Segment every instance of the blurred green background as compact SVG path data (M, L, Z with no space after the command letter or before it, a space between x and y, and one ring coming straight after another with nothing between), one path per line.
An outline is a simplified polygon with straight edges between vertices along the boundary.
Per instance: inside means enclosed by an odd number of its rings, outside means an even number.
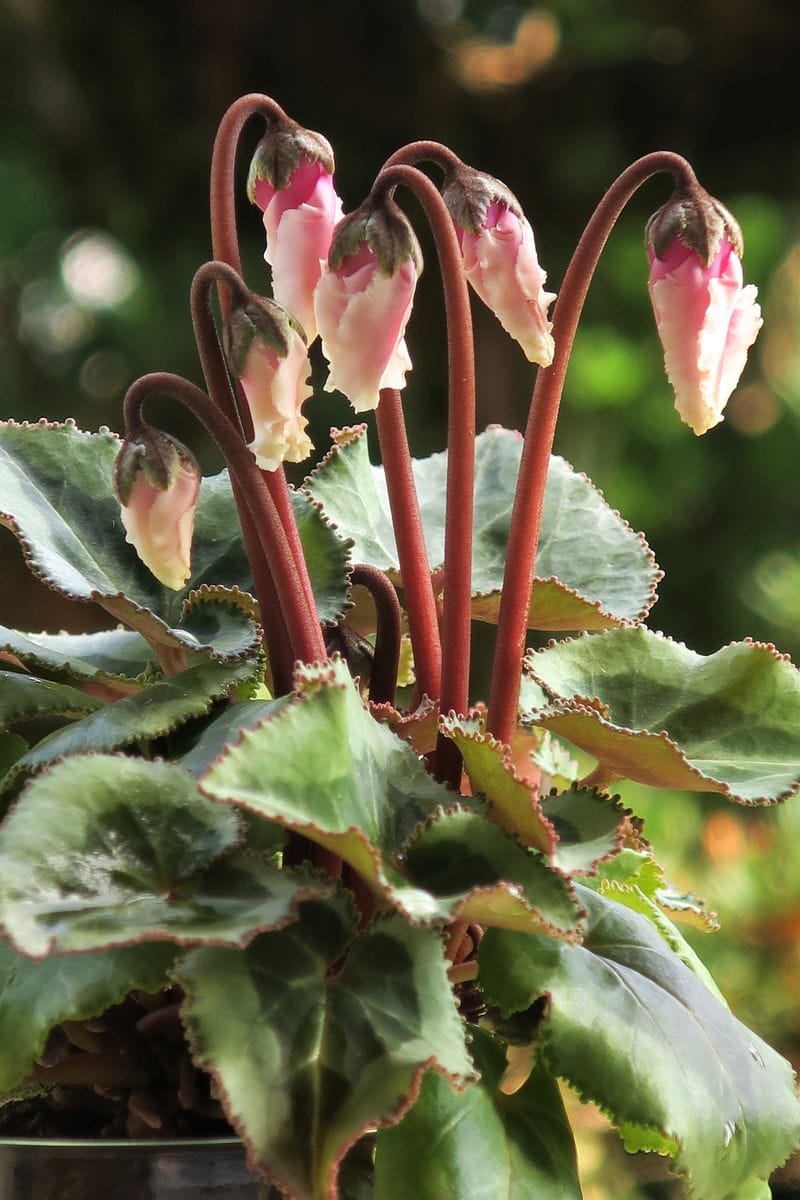
M160 0L0 0L0 392L4 418L74 417L84 428L117 427L126 383L148 369L174 370L200 381L186 305L191 274L208 253L207 172L215 127L227 104L246 91L268 91L294 118L327 134L337 151L337 184L348 210L361 200L385 156L404 142L423 136L448 142L466 160L500 177L517 193L535 228L540 257L555 291L583 225L603 191L632 159L655 148L671 148L690 157L704 185L738 215L745 235L745 278L759 286L766 323L723 425L699 440L675 416L647 298L642 226L670 192L667 180L652 181L637 195L610 241L588 301L568 379L556 449L591 476L634 527L644 529L666 576L650 623L703 653L750 634L800 658L800 141L797 128L797 63L800 52L800 7L792 0L550 0L534 5L487 0ZM794 864L800 824L796 804L776 814L733 813L712 801L638 791L634 797L678 882L707 890L725 931L701 945L741 1015L798 1059L800 889ZM443 446L445 354L439 280L430 252L408 338L415 367L406 390L412 445L420 455ZM524 424L533 371L490 314L475 306L480 423ZM24 628L81 627L96 616L58 601L27 580L12 536L1 530L3 621ZM248 281L267 287L259 214L242 199L240 221ZM344 400L319 393L310 408L315 445L324 453L329 425L353 421ZM216 460L178 413L167 411L163 422L194 446L209 469Z

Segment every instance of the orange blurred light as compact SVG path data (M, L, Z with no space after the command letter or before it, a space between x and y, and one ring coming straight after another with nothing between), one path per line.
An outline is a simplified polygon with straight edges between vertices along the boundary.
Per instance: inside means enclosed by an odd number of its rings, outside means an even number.
M471 90L482 91L494 90L516 86L528 80L549 62L557 51L560 37L558 23L552 14L538 10L532 10L519 22L512 43L502 44L480 38L465 38L454 50L455 69L460 81Z

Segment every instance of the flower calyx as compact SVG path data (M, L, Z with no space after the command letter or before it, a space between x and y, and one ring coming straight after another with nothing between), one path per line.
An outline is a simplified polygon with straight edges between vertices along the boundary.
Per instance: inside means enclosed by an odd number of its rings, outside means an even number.
M422 255L418 240L407 217L391 197L385 196L380 199L368 199L352 213L343 218L336 227L328 256L328 268L333 271L341 271L347 259L368 247L384 276L393 276L407 263L412 263L417 275L421 274L423 267Z
M706 267L711 265L723 239L731 244L738 258L743 257L743 240L739 224L726 208L697 183L677 186L670 199L656 211L648 221L645 232L645 241L648 252L662 260L676 237L685 245L692 249Z
M176 591L182 590L191 575L191 549L194 527L194 516L199 496L201 473L194 455L174 437L143 423L132 436L124 441L115 462L114 483L121 505L121 517L128 542L133 545L139 558L162 584Z
M255 151L248 171L247 192L251 202L263 208L258 197L259 185L265 183L274 191L280 191L288 187L296 170L305 162L317 163L325 173L332 176L334 169L334 157L331 145L323 135L303 127L285 115L281 118L273 117Z

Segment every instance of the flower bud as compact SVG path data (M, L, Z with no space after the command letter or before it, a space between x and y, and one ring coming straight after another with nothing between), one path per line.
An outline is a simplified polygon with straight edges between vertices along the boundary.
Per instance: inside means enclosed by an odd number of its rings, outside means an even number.
M381 388L402 389L411 363L404 337L422 260L418 242L406 217L391 199L385 198L378 203L369 201L337 225L328 260L315 295L315 311L324 353L330 368L325 391L339 390L347 396L357 413L377 408Z
M461 248L466 276L479 297L496 316L507 333L519 343L529 361L548 367L553 360L554 345L547 313L555 294L544 291L546 275L538 263L533 231L513 193L502 183L488 175L463 165L449 172L443 192L443 198L453 219Z
M301 406L312 393L307 381L310 370L305 339L299 325L289 313L277 303L251 295L249 302L234 301L226 331L226 354L232 371L241 384L250 412L254 435L249 447L261 469L274 472L284 461L299 462L308 457L314 448L306 432L307 420L302 416Z
M739 226L723 206L699 188L691 193L679 192L651 218L646 231L646 246L650 263L649 290L665 358L665 369L676 396L675 406L682 419L699 435L721 422L723 410L742 373L748 352L763 324L755 286L744 286L741 264L742 241Z
M140 559L161 583L177 592L183 589L191 574L190 563L195 511L198 501L201 474L198 465L190 451L171 436L146 426L139 441L125 440L117 457L114 472L115 487L121 503L121 519L126 532L126 540L133 545Z
M267 242L264 258L272 268L273 295L301 324L309 345L317 335L312 296L329 250L334 226L342 215L342 207L333 185L333 153L325 138L286 119L271 127L257 148L249 171L248 192L251 200L262 210Z

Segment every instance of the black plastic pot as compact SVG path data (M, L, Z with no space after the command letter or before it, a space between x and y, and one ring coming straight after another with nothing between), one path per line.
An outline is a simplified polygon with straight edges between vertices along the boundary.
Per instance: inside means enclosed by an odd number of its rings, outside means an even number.
M241 1142L232 1138L200 1141L52 1141L41 1139L0 1139L0 1200L264 1200L270 1190L249 1171Z

